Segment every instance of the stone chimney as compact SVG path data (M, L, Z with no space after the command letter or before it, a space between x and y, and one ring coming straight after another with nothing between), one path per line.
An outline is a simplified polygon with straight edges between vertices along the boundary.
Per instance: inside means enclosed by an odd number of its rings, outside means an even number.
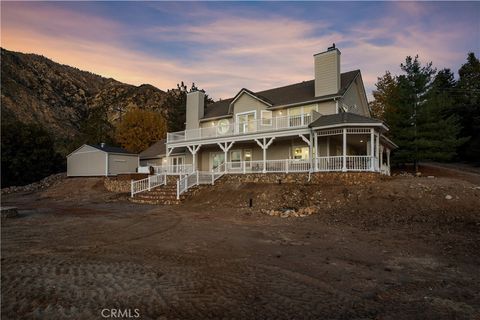
M339 93L341 83L340 76L340 58L341 52L335 47L334 43L333 46L328 48L327 51L319 53L314 55L314 64L315 86L315 97L326 95Z
M187 93L186 112L186 130L199 128L199 121L204 115L204 107L205 92L202 90L193 90Z

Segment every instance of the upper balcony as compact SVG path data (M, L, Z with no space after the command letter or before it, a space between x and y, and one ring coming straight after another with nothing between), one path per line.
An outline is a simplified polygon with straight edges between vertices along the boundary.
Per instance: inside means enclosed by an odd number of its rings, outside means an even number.
M223 137L243 135L273 131L279 131L307 127L310 122L314 119L311 113L304 113L304 114L267 118L244 121L231 122L226 119L217 121L217 124L212 126L170 133L167 133L167 143L173 143L187 141L207 139Z

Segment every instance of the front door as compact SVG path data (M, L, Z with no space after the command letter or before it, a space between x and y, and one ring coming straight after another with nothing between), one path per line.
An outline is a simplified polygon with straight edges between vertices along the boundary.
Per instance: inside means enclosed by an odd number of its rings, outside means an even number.
M251 171L252 159L252 150L248 149L247 149L245 150L244 151L244 158L245 170L247 171Z
M183 170L184 158L183 156L179 156L177 157L171 157L172 173L182 173Z

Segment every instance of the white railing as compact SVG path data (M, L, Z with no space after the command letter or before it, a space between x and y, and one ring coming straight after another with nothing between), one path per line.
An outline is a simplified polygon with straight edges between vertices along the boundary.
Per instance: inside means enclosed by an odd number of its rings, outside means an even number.
M152 175L144 179L133 181L132 179L131 184L131 197L138 193L146 191L150 191L151 189L161 185L166 185L166 175L162 174L164 175Z
M376 157L366 156L345 156L345 171L372 171L371 163L373 158L375 164ZM317 171L323 172L334 171L343 171L344 169L343 160L344 162L344 156L331 156L329 157L320 157L316 158L317 167ZM373 169L378 172L377 166Z
M182 165L172 165L156 166L152 166L155 174L162 174L179 175L188 174L193 172L193 165L191 164L184 164Z
M267 160L264 164L263 160L257 161L247 161L227 162L223 168L226 173L277 173L300 172L309 172L311 169L311 164L310 160L288 159L282 160Z
M269 119L259 119L242 122L232 122L225 124L176 132L171 133L167 133L167 143L219 137L248 134L262 132L283 130L302 127L306 127L312 120L312 114L308 113L304 114L276 117Z
M371 163L372 165L372 157L370 156L347 156L346 159L346 163L347 171L370 171L372 168Z
M181 194L185 193L187 190L196 185L209 184L213 185L225 172L213 172L196 171L185 176L177 181L177 199L179 199Z
M317 170L322 172L335 171L342 171L343 165L343 156L332 156L328 157L319 157L316 159L317 165Z

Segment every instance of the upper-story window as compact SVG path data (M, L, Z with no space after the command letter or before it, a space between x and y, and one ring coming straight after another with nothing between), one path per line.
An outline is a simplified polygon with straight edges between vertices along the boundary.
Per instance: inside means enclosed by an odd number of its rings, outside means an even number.
M271 126L272 124L272 111L268 110L261 110L261 122L262 126Z

